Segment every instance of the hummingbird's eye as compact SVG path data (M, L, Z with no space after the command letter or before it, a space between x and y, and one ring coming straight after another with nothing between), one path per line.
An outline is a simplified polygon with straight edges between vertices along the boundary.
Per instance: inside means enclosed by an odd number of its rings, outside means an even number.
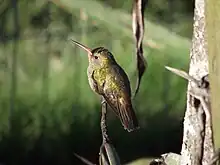
M98 60L98 56L94 56L96 60L97 58Z

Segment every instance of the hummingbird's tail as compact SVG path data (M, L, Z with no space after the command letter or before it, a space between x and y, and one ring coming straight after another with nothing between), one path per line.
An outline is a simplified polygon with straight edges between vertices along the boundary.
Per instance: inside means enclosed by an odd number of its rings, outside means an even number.
M116 98L112 97L104 95L104 99L106 100L108 104L119 118L121 122L124 127L124 129L128 131L129 132L133 131L138 129L139 127L138 121L133 108L131 101L127 99L126 101L124 98L120 98L114 97Z
M139 126L138 121L133 108L132 105L127 106L123 104L121 106L120 104L119 113L119 117L123 126L124 126L124 130L125 129L129 132L139 129Z

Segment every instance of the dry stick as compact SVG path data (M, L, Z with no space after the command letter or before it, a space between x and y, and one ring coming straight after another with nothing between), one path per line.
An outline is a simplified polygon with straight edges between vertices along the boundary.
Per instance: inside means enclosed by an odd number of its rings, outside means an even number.
M120 165L120 160L116 151L113 145L112 145L108 136L107 129L107 124L106 126L107 117L106 119L107 113L107 103L103 96L102 98L101 103L102 109L101 124L101 129L103 141L101 147L100 146L99 160L99 164L102 165L110 165L108 164L115 165Z
M101 109L102 113L101 120L101 126L100 124L101 128L102 136L103 140L103 144L109 141L108 135L107 132L106 118L107 114L107 103L106 101L102 96L101 101L101 107L102 111Z
M100 126L101 126L102 138L103 139L102 144L100 148L99 159L99 165L110 165L108 164L116 165L120 165L120 160L115 149L111 143L108 136L107 129L106 120L107 122L107 104L106 100L102 97L101 98L101 110L102 112ZM88 165L94 165L94 164L85 158L75 153L73 154L83 162Z
M107 103L105 99L103 98L105 97L101 97L101 121L100 123L102 135L102 144L100 148L99 159L99 164L102 165L109 164L109 162L111 158L110 156L109 158L106 149L107 151L109 146L108 144L109 140L107 132L107 127L106 122L107 116L106 118L107 114ZM85 158L75 153L74 154L75 156L83 162L88 165L94 165L94 164Z

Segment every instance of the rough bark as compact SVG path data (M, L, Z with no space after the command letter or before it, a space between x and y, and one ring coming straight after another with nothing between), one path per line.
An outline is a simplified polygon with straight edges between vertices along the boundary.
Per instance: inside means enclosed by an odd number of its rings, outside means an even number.
M204 113L204 109L200 101L191 95L189 91L194 91L192 90L196 88L196 84L190 81L188 85L187 104L187 108L185 113L184 122L184 132L181 155L181 164L193 165L204 164L208 164L212 157L214 152L212 137L212 132L211 123L210 119L207 114ZM202 80L203 77L208 74L208 61L207 46L205 38L205 4L204 0L196 0L195 3L193 32L192 47L190 55L190 65L189 74L193 77L198 80Z
M209 64L210 79L211 91L211 101L213 124L214 135L215 141L215 146L216 148L220 148L220 131L219 127L220 121L220 100L219 102L220 96L220 45L219 47L220 41L220 29L219 31L220 25L220 12L219 14L220 8L220 1L218 0L206 0L206 24L208 37L207 38L208 44Z

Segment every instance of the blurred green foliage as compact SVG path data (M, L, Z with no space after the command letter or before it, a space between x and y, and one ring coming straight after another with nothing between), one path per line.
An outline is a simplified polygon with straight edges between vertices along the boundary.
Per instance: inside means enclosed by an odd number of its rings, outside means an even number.
M86 53L68 43L67 38L71 37L93 48L102 45L111 50L119 64L123 67L128 74L133 89L135 84L136 76L135 49L131 27L131 14L117 8L121 7L128 11L131 6L131 1L105 1L106 4L90 0L54 0L48 3L43 0L18 0L19 14L20 36L16 43L17 47L16 82L16 89L13 113L10 114L11 83L12 59L14 42L13 33L15 28L13 21L13 11L7 0L3 2L0 11L0 87L0 162L10 164L71 164L75 163L79 164L73 154L75 152L84 156L93 162L97 162L99 147L101 143L101 137L99 125L100 113L100 98L92 92L88 84L86 72L88 64ZM170 151L179 152L181 146L182 120L185 107L185 101L186 81L168 72L163 66L167 65L187 70L190 41L159 25L146 20L145 25L144 54L148 61L148 69L143 78L139 93L134 101L136 110L142 129L135 133L128 133L124 131L118 120L113 113L109 113L108 123L110 136L122 162L127 162L140 157L155 156ZM147 15L152 12L151 18L156 17L157 10L165 10L148 5ZM158 0L150 4L161 3L161 8L166 6ZM187 34L192 32L187 28ZM11 123L11 130L9 130L9 123ZM106 5L110 4L113 8Z
M192 20L194 8L194 5L195 1L193 0L147 0L148 2L147 6L146 7L145 14L147 19L155 22L156 23L160 24L177 33L182 36L189 37L191 38L192 34ZM113 8L117 8L122 9L128 12L131 12L133 1L131 0L127 1L121 0L98 0L112 7Z

